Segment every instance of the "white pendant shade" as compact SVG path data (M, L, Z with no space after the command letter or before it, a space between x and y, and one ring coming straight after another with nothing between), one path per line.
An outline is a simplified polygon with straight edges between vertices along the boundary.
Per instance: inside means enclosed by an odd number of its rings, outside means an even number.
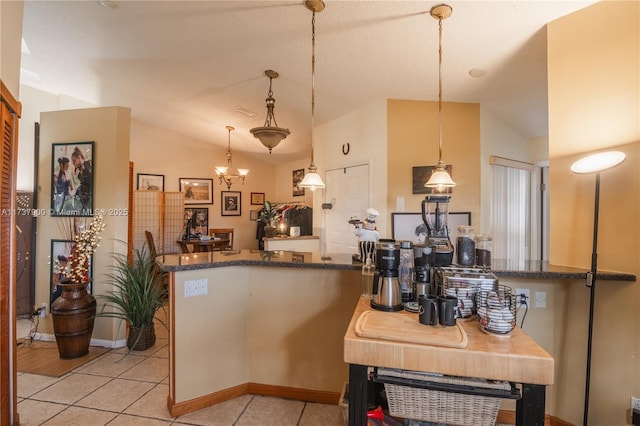
M589 155L573 163L571 167L571 171L578 174L584 174L597 172L617 166L624 161L626 157L625 153L618 151L609 151L605 152L602 152Z
M322 189L326 187L319 174L315 172L310 172L304 175L304 179L300 182L299 187L312 189L310 190L314 191L317 189Z
M423 186L430 188L434 188L438 191L442 191L447 188L455 187L456 185L447 171L445 166L443 163L439 163L437 167L434 171L429 179Z

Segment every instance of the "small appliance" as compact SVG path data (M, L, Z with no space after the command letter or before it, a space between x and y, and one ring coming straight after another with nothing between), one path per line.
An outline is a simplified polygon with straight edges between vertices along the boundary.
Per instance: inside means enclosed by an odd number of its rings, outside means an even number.
M413 293L416 302L419 302L420 296L427 295L438 295L438 290L434 284L432 269L435 267L435 246L431 245L427 239L424 243L419 243L413 244L414 268Z
M394 242L381 242L376 245L376 270L374 273L371 306L374 309L384 311L399 311L404 309L404 305L402 301L402 296L398 278L399 276L400 252L399 245Z
M436 246L435 262L435 266L448 266L452 264L454 249L449 236L448 221L449 205L450 195L427 195L422 202L422 217L427 229L427 237L431 243Z

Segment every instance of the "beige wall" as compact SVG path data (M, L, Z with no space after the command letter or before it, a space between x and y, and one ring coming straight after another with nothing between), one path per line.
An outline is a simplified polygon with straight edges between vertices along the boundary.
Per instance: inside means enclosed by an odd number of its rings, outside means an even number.
M130 123L130 109L118 107L99 108L59 111L42 113L40 118L41 128L38 172L39 176L38 208L48 211L51 206L52 143L58 143L80 141L94 141L94 209L127 209ZM104 282L109 269L114 263L112 254L126 252L127 230L127 215L107 215L103 218L107 227L102 234L102 240L93 257L93 294L102 294L111 289ZM55 239L64 239L65 235L60 229L68 223L68 218L52 217L48 214L39 218L36 246L36 279L35 300L37 305L50 300L50 240ZM94 342L110 346L114 340L122 339L124 335L124 327L120 328L114 320L106 318L96 319L93 337ZM52 333L53 329L50 315L40 322L40 332Z
M640 232L638 219L640 215L640 64L639 2L605 1L550 23L548 31L549 107L550 124L549 135L551 209L551 235L550 260L554 263L590 268L592 245L595 175L575 175L568 170L572 162L589 152L610 149L622 150L627 154L627 160L617 168L601 173L598 260L599 269L624 271L638 275L640 271ZM640 309L639 282L601 282L597 282L589 419L592 425L628 425L629 397L640 395ZM554 355L558 361L557 407L556 416L573 423L581 423L585 369L589 291L582 282L572 282L556 290L558 314L554 327L558 348Z
M390 211L395 211L396 197L401 196L405 198L405 211L410 212L421 212L421 202L426 198L424 194L412 194L412 167L434 165L438 163L438 102L424 101L388 100L388 148L387 156L388 179L387 206ZM472 225L480 222L480 199L481 187L479 178L480 174L480 104L471 104L444 102L442 118L443 140L443 162L452 165L452 177L457 184L453 191L450 203L450 211L470 211L472 215Z
M23 1L4 1L0 2L0 78L11 93L16 99L20 99L20 76L21 54L21 40L23 21Z

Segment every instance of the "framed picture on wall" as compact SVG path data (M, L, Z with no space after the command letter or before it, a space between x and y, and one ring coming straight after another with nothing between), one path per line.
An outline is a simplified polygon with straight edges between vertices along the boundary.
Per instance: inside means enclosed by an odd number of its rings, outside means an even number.
M186 220L191 220L192 232L199 232L203 235L208 235L209 233L208 216L209 208L185 208L184 216Z
M438 193L448 194L452 193L452 188L446 188L442 191L438 191L433 188L428 188L423 185L428 181L436 166L414 166L412 172L412 176L413 194L440 194ZM452 176L452 165L446 165L446 169L450 176Z
M221 191L221 216L241 216L241 191Z
M292 174L293 188L293 196L304 196L305 194L305 188L301 188L299 185L300 183L303 179L305 175L305 173L304 169L297 169L299 170L294 170Z
M66 279L70 272L72 252L74 243L74 240L63 240L51 239L50 264L50 304L61 295L61 287L57 284ZM87 279L92 279L92 255L89 260ZM92 285L90 280L86 290L92 295Z
M51 216L92 216L94 201L94 141L86 142L60 143L52 143Z
M137 173L137 184L136 189L141 190L155 190L164 191L164 175L156 174L149 174Z
M263 205L265 200L265 193L253 192L251 192L251 205Z
M257 210L250 210L250 220L253 221L257 221L259 216L259 211Z
M185 205L204 204L213 204L213 179L203 178L179 178L179 188L180 192L184 193L184 201Z
M398 241L404 240L411 241L415 243L420 243L424 242L427 235L427 229L422 217L422 213L406 213L391 213L392 219L392 238ZM459 225L471 225L471 212L449 212L447 225L449 230L449 237L453 242Z

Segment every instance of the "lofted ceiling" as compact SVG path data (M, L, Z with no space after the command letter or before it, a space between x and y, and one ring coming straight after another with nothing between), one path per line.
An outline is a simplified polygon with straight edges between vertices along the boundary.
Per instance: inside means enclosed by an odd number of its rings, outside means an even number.
M23 38L29 53L23 52L21 83L53 93L66 95L100 106L130 106L133 119L174 130L204 142L227 147L227 125L235 126L231 149L275 163L308 158L310 146L311 109L311 14L302 1L24 1ZM438 100L438 22L428 14L435 1L347 1L325 0L326 10L316 14L315 125L325 123L371 103L387 99ZM443 53L442 76L444 101L480 103L526 138L547 136L546 23L585 7L595 1L474 1L451 1L453 16L443 21ZM264 124L269 80L263 73L270 68L281 76L273 81L277 125L291 129L291 134L270 153L248 130Z

